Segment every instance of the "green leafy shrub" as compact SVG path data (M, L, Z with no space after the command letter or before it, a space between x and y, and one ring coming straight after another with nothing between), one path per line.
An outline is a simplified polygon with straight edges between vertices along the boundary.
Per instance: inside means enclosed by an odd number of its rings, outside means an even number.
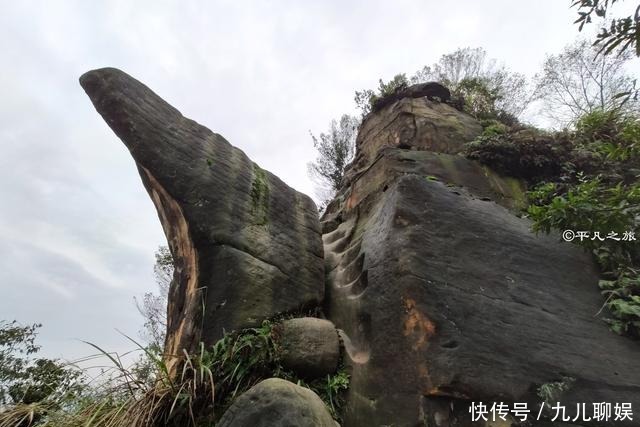
M491 119L481 120L480 122L483 128L483 132L482 135L486 137L501 135L508 133L510 127L499 121Z
M482 120L484 131L478 138L467 144L465 153L468 157L479 161L502 173L515 177L521 178L534 185L544 181L569 182L577 183L579 174L599 175L604 182L615 183L621 181L628 183L636 179L640 171L638 159L640 152L640 120L617 112L605 112L596 110L579 118L574 132L566 131L552 133L518 125L508 126L494 119Z
M10 322L0 321L0 427L12 427L34 425L52 413L74 405L81 396L86 384L83 383L82 372L76 367L55 359L51 359L35 356L40 350L40 346L36 344L37 330L42 326L38 324L23 326L14 321ZM16 409L10 416L5 416L2 410L7 407Z
M496 107L496 103L500 98L500 94L496 88L491 88L488 81L484 78L478 77L469 77L461 80L453 89L454 96L464 99L463 110L469 114L480 120L492 119L497 121L499 109Z
M604 143L602 151L606 154L608 159L622 161L622 162L629 161L640 155L640 121L638 120L628 119L621 129L619 134L617 143L613 142Z
M632 160L640 154L640 119L620 112L616 110L611 111L595 110L582 116L576 123L576 137L584 145L590 146L605 156L607 160L615 162L626 162Z
M589 152L600 161L591 164L592 168L574 167L569 175L565 173L550 177L547 182L535 187L528 194L531 204L528 208L528 216L534 221L533 230L548 233L554 230L586 231L590 233L588 238L574 239L573 242L592 252L601 268L603 277L599 285L606 298L605 303L610 315L606 320L617 333L640 338L640 245L637 240L640 217L640 163L637 148L640 144L640 126L637 119L625 116L616 111L603 111L597 110L583 116L577 121L575 131L571 136L575 153L578 149Z
M509 128L502 124L495 122L485 127L483 134L470 143L466 144L465 151L466 156L489 166L499 172L514 177L521 178L534 183L560 175L571 159L572 148L568 139L562 135L555 136L535 129L519 127Z
M620 120L618 114L614 111L606 111L598 109L586 114L579 118L575 125L577 135L588 139L604 141L605 140L610 140L616 136L619 132Z
M211 369L212 374L216 381L216 390L218 406L225 407L239 394L247 390L262 380L267 378L281 375L282 371L279 360L278 350L272 336L272 324L266 320L260 328L245 329L241 333L227 334L207 351L203 353L203 364Z

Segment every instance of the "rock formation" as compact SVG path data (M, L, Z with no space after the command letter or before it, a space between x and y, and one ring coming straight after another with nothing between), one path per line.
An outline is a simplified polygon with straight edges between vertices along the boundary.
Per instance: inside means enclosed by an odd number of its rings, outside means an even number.
M523 184L457 154L483 130L478 121L445 103L449 91L435 84L408 88L377 104L359 128L356 157L345 174L342 189L328 207L320 224L313 202L252 162L223 138L183 116L144 85L116 69L100 69L85 74L80 82L103 118L128 147L157 210L177 266L169 295L167 353L173 355L192 350L202 341L209 346L226 331L253 325L282 313L302 314L306 307L322 307L325 316L340 328L347 367L351 376L343 425L349 427L428 425L442 427L484 425L470 422L470 402L527 403L534 420L542 398L559 398L570 411L579 403L628 402L640 409L640 373L637 343L612 333L596 314L603 302L597 287L598 273L589 255L553 236L532 235L529 222L515 214L524 203ZM317 395L285 381L273 379L264 381L237 399L219 423L224 426L267 425L325 426L333 423ZM283 347L296 357L287 362L311 376L325 374L336 368L338 339L332 324L321 320L295 319L283 323ZM596 425L637 426L637 420L595 423Z
M175 273L169 295L166 353L181 356L184 350L192 353L201 341L211 345L227 331L255 325L276 314L296 311L321 303L324 294L323 271L323 253L316 207L310 198L292 189L271 173L261 168L221 136L187 118L140 82L117 69L107 68L87 72L79 81L99 113L131 152L145 187L156 207L175 262Z
M328 274L325 313L344 333L348 362L352 369L344 426L392 425L397 426L435 425L440 426L470 425L469 402L526 402L536 413L540 388L549 384L565 389L561 401L575 414L576 403L629 402L640 408L640 374L637 343L612 333L596 314L602 304L596 268L589 254L552 236L533 235L528 221L515 215L513 209L523 203L522 186L516 180L502 177L472 161L455 154L481 129L476 121L447 105L422 98L403 98L366 117L359 131L356 157L344 180L345 184L323 217L326 270Z
M464 143L472 140L482 132L482 126L470 116L459 111L446 104L430 100L426 97L418 98L407 97L392 103L379 112L370 114L360 127L356 144L358 154L351 167L352 171L362 172L369 166L375 164L375 160L382 155L381 150L386 147L420 150L442 153L456 153L460 152ZM352 173L345 183L346 187L354 177Z
M227 410L217 426L224 427L337 427L335 423L321 399L309 389L281 379L272 378L263 381L252 388L234 401L231 407Z
M302 377L307 379L312 378L323 377L336 371L340 358L340 344L337 330L332 322L322 319L306 317L291 319L282 322L281 331L282 362L284 367L292 370Z

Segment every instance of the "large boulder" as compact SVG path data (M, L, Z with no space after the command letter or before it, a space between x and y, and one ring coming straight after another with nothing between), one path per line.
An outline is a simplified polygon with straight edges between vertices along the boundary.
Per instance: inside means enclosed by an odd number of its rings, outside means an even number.
M233 402L216 425L222 427L336 427L336 423L332 418L322 400L313 391L282 379L272 378L261 382L244 393Z
M469 402L527 403L534 421L544 392L553 389L574 418L577 403L630 402L634 408L640 407L640 378L638 343L612 333L597 313L604 302L597 287L599 273L589 254L555 236L534 235L529 221L514 214L522 199L523 186L517 181L500 176L472 161L452 154L480 127L473 119L420 98L400 100L367 117L359 133L357 158L340 193L329 206L324 217L325 260L328 280L326 314L344 334L346 359L352 373L343 425L351 427L387 425L397 426L436 425L440 427L470 425ZM397 115L415 102L428 111L416 133L415 114ZM615 421L611 419L598 425L633 426L639 421ZM442 138L438 130L449 121L453 131ZM404 141L399 149L396 136Z
M319 304L324 294L323 269L323 250L316 206L310 198L292 189L271 173L261 168L221 136L187 118L140 82L123 72L111 67L88 72L80 78L80 83L105 121L128 148L135 161L144 185L156 207L175 262L175 274L169 293L166 351L167 355L183 355L183 350L194 351L199 343L212 344L227 331L259 324L265 318Z
M283 321L281 325L281 334L282 362L284 367L292 370L297 374L306 378L315 378L336 372L340 358L340 342L337 330L332 322L324 319L306 317L304 318L296 318Z

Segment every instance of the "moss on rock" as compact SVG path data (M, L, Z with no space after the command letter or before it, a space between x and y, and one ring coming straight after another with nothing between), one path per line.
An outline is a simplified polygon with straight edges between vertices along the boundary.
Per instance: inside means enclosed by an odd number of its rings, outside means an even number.
M254 176L250 193L251 199L251 211L256 225L266 225L268 221L269 199L269 187L267 173L256 164L253 162L254 170Z

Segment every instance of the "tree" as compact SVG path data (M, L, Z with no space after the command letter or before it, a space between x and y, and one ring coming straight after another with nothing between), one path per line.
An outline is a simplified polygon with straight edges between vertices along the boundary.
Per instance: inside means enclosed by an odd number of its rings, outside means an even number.
M404 74L399 74L386 84L381 78L377 91L369 90L356 91L355 96L356 106L361 109L363 116L369 113L377 100L406 87L410 84L415 84L433 81L441 83L450 89L454 98L463 99L465 111L479 119L497 119L512 123L521 115L532 100L532 92L524 75L510 71L503 66L498 66L495 59L489 59L484 49L467 47L442 56L437 63L422 68L409 78Z
M81 372L57 360L32 357L40 350L40 346L35 343L37 331L42 326L38 324L23 326L15 322L0 321L0 406L12 404L30 404L47 401L53 404L58 404L77 395L82 389Z
M20 377L28 365L28 356L39 351L40 347L35 344L36 331L41 325L37 324L26 326L21 326L16 321L10 322L2 321L0 324L0 404L5 404L11 400L11 396L9 391L14 381Z
M481 48L472 48L466 47L442 56L437 63L424 67L413 75L410 80L412 84L430 81L437 81L448 87L454 95L461 96L465 100L467 112L479 118L486 118L502 114L516 118L521 115L532 100L532 93L524 75L510 71L503 66L498 66L496 60L488 58L486 51Z
M500 96L496 89L491 88L489 82L485 79L478 77L473 77L464 79L454 86L453 92L454 96L464 101L463 106L464 111L480 120L485 119L496 119L510 117L506 120L511 124L516 121L515 116L505 112L505 111L497 106Z
M640 21L640 3L636 8L633 16L620 17L611 19L607 25L602 25L600 31L593 45L598 47L597 53L601 53L607 55L617 49L619 53L628 52L630 48L634 48L636 56L640 56L640 33L639 29ZM579 31L582 31L585 24L592 22L592 16L595 15L605 21L609 10L619 0L574 0L571 7L577 7L579 16L575 23L579 24Z
M548 56L545 61L541 75L537 76L537 93L545 106L546 114L557 124L564 126L574 123L579 117L597 110L607 111L614 110L621 110L625 112L638 111L638 91L635 87L635 81L625 73L624 65L632 55L628 52L615 56L598 55L598 49L581 40L565 47L561 54Z
M318 152L316 160L308 165L309 174L319 187L318 192L322 199L322 204L326 204L340 188L341 183L346 166L351 162L355 151L355 139L360 121L354 117L346 114L341 117L339 121L332 120L328 133L322 133L317 137L311 134L314 146Z
M140 302L134 297L137 308L145 320L141 334L142 338L146 341L150 349L159 353L163 350L166 333L167 321L167 309L169 288L173 277L174 266L172 254L167 246L160 246L155 254L154 274L159 292L158 294L151 292L145 293Z

